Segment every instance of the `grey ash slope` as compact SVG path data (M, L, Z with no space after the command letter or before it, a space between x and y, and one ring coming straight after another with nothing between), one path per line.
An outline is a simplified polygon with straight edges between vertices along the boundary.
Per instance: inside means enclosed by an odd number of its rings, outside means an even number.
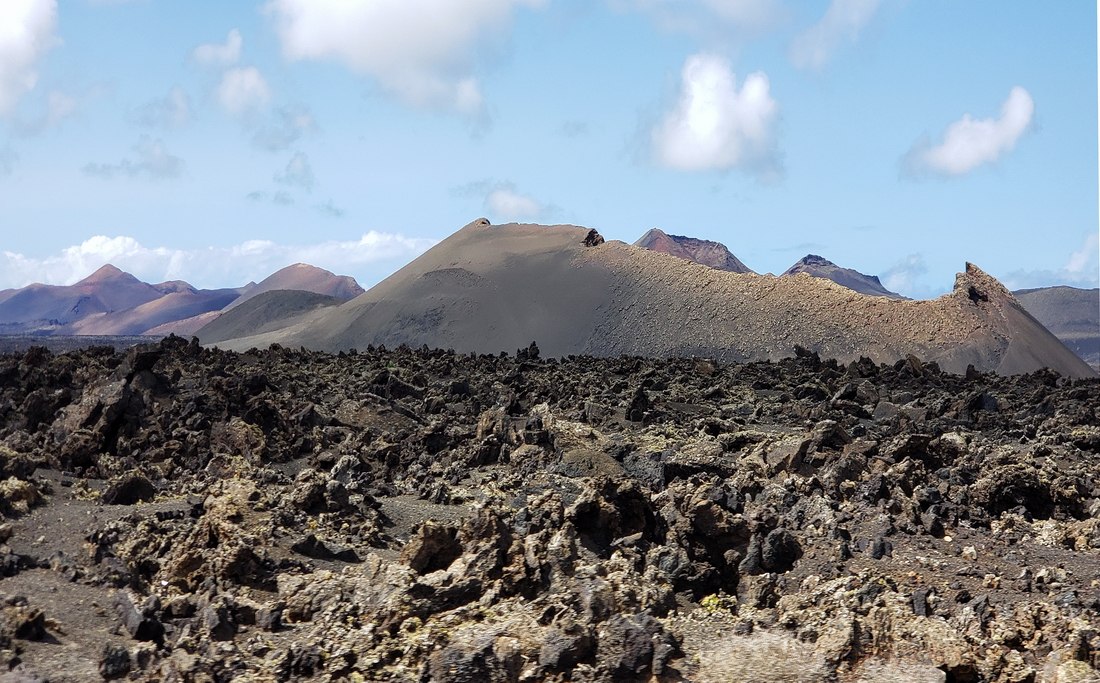
M1056 286L1043 288L1019 290L1012 292L1025 309L1083 359L1093 367L1100 370L1100 289L1084 289L1065 286Z
M466 226L366 293L340 306L324 309L287 328L224 341L219 347L242 350L276 343L330 351L398 344L491 353L524 347L535 339L545 355L639 355L655 357L702 355L733 361L787 358L800 346L846 362L866 356L878 362L894 362L911 354L953 372L963 372L969 363L982 370L1013 374L1049 367L1068 376L1092 376L1096 373L1025 312L1001 284L971 264L957 276L953 292L933 301L904 301L862 295L823 279L730 273L618 242L592 244L594 231L574 226L492 225L482 219Z
M737 273L749 273L754 272L731 253L726 246L718 242L676 235L670 235L657 228L652 228L634 243L634 245L653 251L667 254L721 270Z
M276 330L301 321L305 316L320 309L341 303L340 299L328 295L299 290L270 290L262 293L233 308L232 313L220 315L194 333L203 343L216 343L246 334L255 334Z
M784 272L782 276L790 276L803 273L811 276L830 280L840 285L860 293L872 296L881 296L898 299L906 298L885 288L877 276L866 275L853 269L841 267L834 263L818 255L810 254L801 259Z

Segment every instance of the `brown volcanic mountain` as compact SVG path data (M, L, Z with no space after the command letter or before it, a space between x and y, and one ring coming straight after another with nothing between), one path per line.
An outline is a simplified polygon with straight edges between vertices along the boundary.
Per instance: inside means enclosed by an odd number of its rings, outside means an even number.
M634 243L635 246L670 255L721 270L736 273L752 273L750 269L728 250L726 246L718 242L668 234L657 228L652 228Z
M872 296L882 296L899 299L906 298L885 288L877 276L870 276L849 268L844 268L818 255L810 254L801 259L784 272L782 276L789 276L804 273L813 277L824 278L860 293Z
M969 365L1010 375L1048 367L1068 376L1091 376L1096 373L1029 315L1000 283L971 264L958 276L952 293L931 301L901 301L862 295L823 279L764 276L726 272L618 242L605 243L594 231L574 226L491 225L484 219L472 222L363 295L340 306L319 311L306 321L277 331L226 341L222 346L239 349L278 343L333 351L376 344L451 348L461 352L494 352L519 348L535 339L546 355L562 356L570 354L671 356L700 355L729 360L775 359L792 355L797 345L846 362L865 356L881 362L892 362L912 355L958 373Z
M102 267L91 275L73 285L62 286L33 284L23 288L4 291L0 300L0 328L20 326L32 328L56 328L92 315L132 308L161 297L164 293L152 286L109 264Z

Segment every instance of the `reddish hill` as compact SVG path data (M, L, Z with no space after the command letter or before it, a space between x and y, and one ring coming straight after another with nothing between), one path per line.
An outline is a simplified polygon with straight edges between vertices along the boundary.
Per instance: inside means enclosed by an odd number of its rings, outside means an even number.
M64 286L35 284L16 290L11 290L0 302L0 324L50 328L65 325L93 315L128 309L164 296L156 288L109 264L102 267L91 275L73 285Z
M736 273L752 273L750 269L728 250L726 246L718 242L676 235L670 235L657 228L652 228L634 243L638 247L670 255L721 270Z
M34 284L22 288L0 291L0 334L124 336L129 335L190 334L213 320L226 308L269 291L280 290L307 291L344 301L364 292L355 279L303 264L297 264L280 270L258 284L252 283L244 287L212 290L198 289L186 282L177 280L148 284L108 263L73 286Z

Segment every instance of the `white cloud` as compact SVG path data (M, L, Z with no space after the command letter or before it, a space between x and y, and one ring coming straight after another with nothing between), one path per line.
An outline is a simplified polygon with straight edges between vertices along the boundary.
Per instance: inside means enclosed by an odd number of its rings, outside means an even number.
M491 218L502 221L543 218L559 213L560 209L553 205L545 204L530 196L520 193L513 182L484 179L451 188L451 194L456 197L465 198L482 198L484 208Z
M193 110L190 98L184 90L178 86L172 88L165 97L151 100L137 110L138 123L147 127L165 129L176 129L186 127L193 120Z
M167 247L146 247L134 238L126 236L96 236L44 258L33 258L15 252L0 251L0 288L21 287L34 282L53 284L71 284L85 277L106 263L111 263L148 282L182 279L200 287L241 286L250 280L258 281L278 269L297 262L304 262L339 273L352 273L394 261L403 262L418 255L435 244L436 240L410 237L397 234L371 231L354 240L321 242L308 244L281 244L264 240L247 241L233 246L196 249L175 249Z
M182 159L168 152L162 140L143 136L133 148L134 155L114 164L94 163L86 164L82 170L87 175L109 179L117 176L140 177L151 179L167 179L179 177L184 165Z
M230 113L236 116L240 116L253 113L266 107L270 102L272 97L270 88L260 71L256 67L236 67L229 69L224 73L217 92L219 102Z
M296 152L288 162L284 170L273 177L275 181L286 185L300 187L311 193L315 183L315 177L307 155L301 152Z
M485 207L494 218L507 221L536 218L544 212L545 208L541 203L531 197L518 193L512 186L502 186L490 191L485 200Z
M538 7L546 0L466 0L459 2L432 0L374 0L370 2L349 2L345 0L270 0L265 9L274 19L284 55L290 60L335 60L356 72L376 79L379 84L412 105L448 109L470 116L482 116L484 105L479 83L473 75L473 64L483 44L506 31L514 8L518 6Z
M3 0L0 4L0 115L10 113L20 98L35 87L37 80L37 63L48 50L58 43L55 33L57 22L57 0Z
M931 145L927 140L916 143L903 160L904 169L911 173L931 172L947 176L958 176L969 172L983 165L993 163L1012 150L1022 135L1030 129L1035 108L1033 100L1026 89L1016 85L1002 105L1000 118L974 119L968 114L948 126L939 145Z
M225 43L202 44L193 49L192 56L195 61L201 64L211 66L227 66L235 64L239 61L241 55L243 42L239 29L234 28L228 33Z
M699 54L688 58L683 67L681 87L677 104L651 132L651 141L656 159L660 164L674 169L691 171L722 170L741 167L765 177L778 172L775 132L779 107L771 96L768 76L761 72L750 73L738 90L735 76L726 60L716 56Z
M799 35L793 40L790 51L790 57L795 66L802 68L821 69L827 62L844 41L855 42L863 29L873 17L879 6L879 0L833 0L820 21Z

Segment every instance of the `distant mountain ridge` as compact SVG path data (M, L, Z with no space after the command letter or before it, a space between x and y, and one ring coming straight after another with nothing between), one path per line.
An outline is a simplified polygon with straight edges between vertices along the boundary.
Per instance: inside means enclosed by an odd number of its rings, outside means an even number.
M305 291L331 298L338 303L353 298L364 291L353 278L334 274L326 270L300 263L283 268L259 283L250 283L244 287L207 290L196 288L184 281L171 281L155 284L146 283L111 264L104 265L89 276L72 285L48 285L37 283L24 287L0 291L0 334L125 336L162 335L174 332L189 333L214 319L229 307L274 290Z
M815 277L827 279L855 291L872 296L881 296L898 299L906 298L885 288L878 277L873 275L867 275L853 269L841 267L825 258L814 254L808 254L785 271L781 276L790 276L802 273Z

